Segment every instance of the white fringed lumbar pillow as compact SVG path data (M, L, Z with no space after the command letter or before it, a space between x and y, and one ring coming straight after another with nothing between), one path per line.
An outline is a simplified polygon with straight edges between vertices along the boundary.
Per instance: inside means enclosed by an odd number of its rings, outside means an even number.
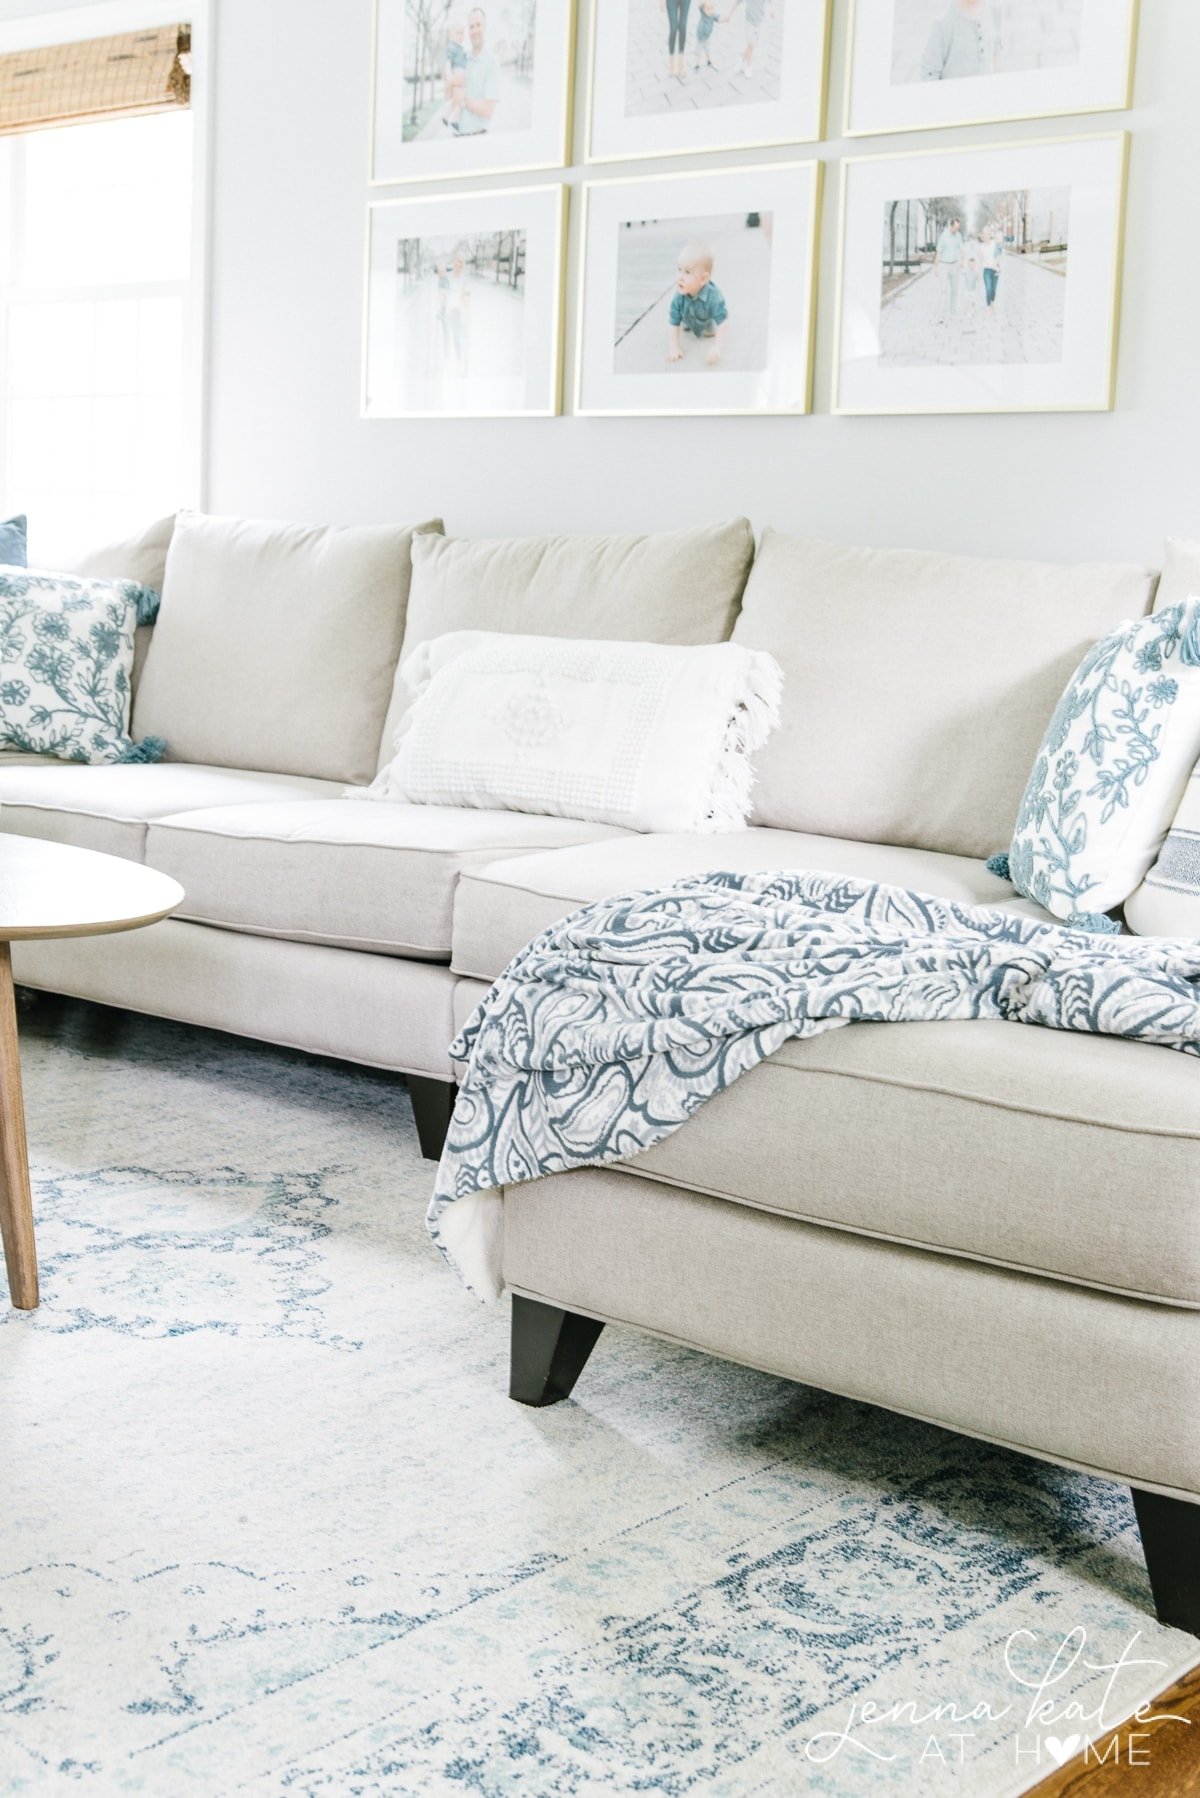
M1004 862L1016 889L1069 923L1086 928L1118 928L1103 917L1137 890L1159 853L1200 753L1200 599L1194 598L1118 628L1090 649L1065 691L1049 727L1025 795L1009 855L988 865Z
M395 755L369 790L369 798L546 814L657 832L714 832L741 829L749 816L754 775L750 758L777 722L783 675L771 655L726 643L698 648L469 632L449 633L414 650L402 672L412 702L395 737Z

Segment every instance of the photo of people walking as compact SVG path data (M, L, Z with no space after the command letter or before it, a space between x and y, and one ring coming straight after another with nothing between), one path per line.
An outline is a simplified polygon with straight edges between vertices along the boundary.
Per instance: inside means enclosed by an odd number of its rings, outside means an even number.
M884 208L880 366L898 367L1056 363L1063 358L1069 252L1070 188L1058 188L890 201Z
M781 93L786 0L629 0L625 117L631 117L778 101Z
M892 79L895 84L948 81L1068 67L1080 62L1084 0L895 0Z
M470 5L461 0L406 0L403 141L465 141L486 134L526 131L531 123L537 0L492 0L486 5Z
M771 212L744 215L627 222L619 228L613 370L617 374L657 374L666 370L687 374L760 370L768 367L773 220Z
M525 358L525 297L526 233L520 230L457 238L448 236L403 237L396 245L389 393L378 395L398 412L473 411L480 397L501 382L519 391Z

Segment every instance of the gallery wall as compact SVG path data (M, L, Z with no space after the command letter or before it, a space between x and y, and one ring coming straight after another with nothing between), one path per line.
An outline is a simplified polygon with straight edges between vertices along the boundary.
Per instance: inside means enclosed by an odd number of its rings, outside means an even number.
M1200 143L1194 72L1200 65L1200 7L1192 0L1143 0L1134 109L1128 114L839 141L850 3L835 0L829 136L816 153L830 164L823 228L814 416L803 418L366 422L359 417L363 250L369 97L371 0L217 0L208 496L212 509L299 518L363 521L442 514L456 534L668 528L746 513L758 524L853 541L1071 559L1093 557L1157 561L1165 534L1200 535L1200 233L1195 229L1194 190ZM1113 413L839 419L829 415L837 237L837 164L845 154L1009 141L1128 126L1133 135L1117 409ZM573 323L580 259L577 213L571 228L568 319ZM711 167L811 154L808 148L705 159ZM580 58L575 145L582 152L585 68ZM25 0L2 0L0 17L35 9ZM568 332L568 393L575 351Z

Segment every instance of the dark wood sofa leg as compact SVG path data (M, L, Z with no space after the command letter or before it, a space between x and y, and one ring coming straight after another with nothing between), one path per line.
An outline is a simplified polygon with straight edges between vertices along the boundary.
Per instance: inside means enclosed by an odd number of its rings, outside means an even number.
M512 1312L510 1398L531 1407L546 1407L569 1397L604 1327L603 1323L514 1294Z
M1133 1487L1132 1494L1158 1619L1163 1623L1200 1637L1200 1504L1154 1494Z
M441 1081L432 1078L409 1075L407 1079L420 1148L424 1158L436 1161L440 1159L450 1123L457 1095L457 1086L452 1082Z

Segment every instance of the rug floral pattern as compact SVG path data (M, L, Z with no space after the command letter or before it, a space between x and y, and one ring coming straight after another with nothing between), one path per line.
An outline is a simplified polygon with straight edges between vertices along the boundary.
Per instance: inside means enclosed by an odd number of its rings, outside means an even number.
M419 1158L403 1085L387 1077L163 1024L45 1000L23 1020L44 1303L35 1315L0 1314L0 1434L4 1447L4 1530L0 1540L0 1788L7 1794L279 1795L476 1794L481 1798L575 1794L950 1794L1006 1798L1053 1769L1004 1654L1015 1636L1031 1677L1070 1630L1085 1630L1092 1659L1115 1659L1134 1636L1155 1669L1126 1675L1126 1710L1200 1657L1200 1646L1153 1623L1129 1500L1121 1490L624 1331L606 1332L571 1404L533 1413L506 1400L507 1308L478 1306L443 1266L421 1222L433 1170ZM863 1703L1005 1711L929 1755L933 1727L852 1728ZM1055 1689L1094 1703L1104 1679L1079 1666Z

